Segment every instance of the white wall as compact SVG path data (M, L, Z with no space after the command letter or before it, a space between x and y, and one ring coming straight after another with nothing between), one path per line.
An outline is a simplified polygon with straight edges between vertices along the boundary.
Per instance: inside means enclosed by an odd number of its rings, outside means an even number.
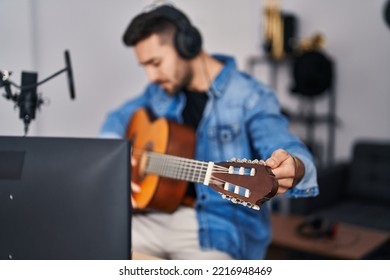
M334 59L336 68L336 86L335 91L337 103L336 108L340 123L336 130L336 159L343 159L350 155L352 143L358 139L366 138L390 140L390 28L384 23L383 10L386 0L344 0L340 1L334 0L327 1L315 0L307 1L299 0L284 1L283 9L299 16L300 36L309 37L319 31L325 35L325 44L327 53ZM326 96L316 102L317 112L325 112L327 107ZM280 91L281 98L283 103L291 103L288 93ZM324 138L325 134L319 130L318 136Z
M6 1L0 0L0 17L1 21L0 28L0 70L13 70L11 78L15 82L20 85L21 71L36 71L36 58L34 54L35 46L34 33L35 35L32 11L33 2L28 0ZM18 119L19 115L18 110L15 110L12 102L3 98L4 88L0 88L0 135L23 135L23 123ZM36 130L36 124L34 121L29 129L33 135Z
M95 137L107 112L121 104L124 100L136 96L144 87L146 80L143 70L138 66L132 51L122 45L121 36L131 18L152 1L146 0L97 0L0 0L0 69L14 70L12 79L20 84L20 73L24 70L38 71L41 80L64 67L63 50L70 49L76 88L76 101L70 101L66 75L61 75L38 88L45 98L50 98L50 104L43 107L32 124L29 135L50 136L72 136ZM349 158L352 142L360 138L371 138L390 139L390 78L390 29L385 26L381 13L385 0L338 0L320 1L289 0L283 2L283 10L293 12L299 19L300 37L309 37L319 30L326 35L326 48L337 64L337 114L343 124L337 129L336 148L336 159ZM240 68L245 69L248 56L261 54L262 24L262 1L254 0L176 0L176 5L187 13L198 28L202 31L207 51L231 54L237 57ZM23 126L11 102L0 97L0 135L23 135ZM290 82L287 68L281 68L277 88L281 103L296 110L298 100L287 91ZM319 100L317 107L319 111L326 107L326 100ZM319 137L326 135L321 131ZM262 79L263 72L257 78Z

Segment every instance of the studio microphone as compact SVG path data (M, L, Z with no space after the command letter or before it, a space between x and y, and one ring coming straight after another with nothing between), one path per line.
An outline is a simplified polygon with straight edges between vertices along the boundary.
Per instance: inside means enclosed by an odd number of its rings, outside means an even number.
M71 65L70 54L67 49L64 54L65 58L65 67L38 83L38 74L35 72L22 72L22 82L21 87L9 79L11 72L4 70L0 70L0 88L4 87L6 92L3 96L7 99L13 101L18 108L19 106L20 112L19 117L23 120L25 135L27 135L29 125L31 121L35 119L36 109L40 107L44 102L42 98L37 93L37 87L64 72L67 72L69 90L71 99L75 99L75 91L72 67ZM11 85L21 90L20 94L13 94L11 90Z
M35 119L36 109L43 103L42 99L38 97L37 90L37 86L34 86L37 84L38 74L34 72L22 72L22 78L21 91L19 97L18 95L17 104L20 110L19 117L23 120L24 124L24 131L26 136L27 134L29 125L32 120Z

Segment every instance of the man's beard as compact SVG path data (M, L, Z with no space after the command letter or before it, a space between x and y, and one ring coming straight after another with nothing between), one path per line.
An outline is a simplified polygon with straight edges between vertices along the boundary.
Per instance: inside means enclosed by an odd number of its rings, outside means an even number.
M170 91L166 90L166 92L169 94L167 95L173 96L180 92L181 91L187 89L189 84L193 77L193 73L190 67L186 67L183 69L178 69L175 74L175 77L177 81L178 81ZM181 74L184 73L184 75L183 76L179 75Z

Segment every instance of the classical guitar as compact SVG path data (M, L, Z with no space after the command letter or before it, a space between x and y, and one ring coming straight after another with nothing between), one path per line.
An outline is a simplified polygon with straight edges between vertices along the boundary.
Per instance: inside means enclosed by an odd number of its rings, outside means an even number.
M252 161L244 159L217 163L194 160L195 135L192 129L186 126L175 123L164 118L153 119L143 107L135 112L128 126L127 137L131 140L133 150L132 155L135 160L135 164L132 169L132 180L141 187L141 191L132 193L139 208L144 209L154 209L170 213L174 212L180 204L185 194L188 182L201 183L212 188L221 194L223 198L229 199L234 203L241 204L259 210L261 205L276 194L279 185L269 167L265 166L264 162L256 160Z

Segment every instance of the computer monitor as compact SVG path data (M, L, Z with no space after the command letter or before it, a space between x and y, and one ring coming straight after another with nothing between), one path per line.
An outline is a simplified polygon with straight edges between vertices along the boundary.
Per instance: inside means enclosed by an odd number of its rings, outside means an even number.
M130 144L127 140L113 139L22 137L4 137L0 138L0 259L46 260L87 259L131 259L131 250L130 153Z

